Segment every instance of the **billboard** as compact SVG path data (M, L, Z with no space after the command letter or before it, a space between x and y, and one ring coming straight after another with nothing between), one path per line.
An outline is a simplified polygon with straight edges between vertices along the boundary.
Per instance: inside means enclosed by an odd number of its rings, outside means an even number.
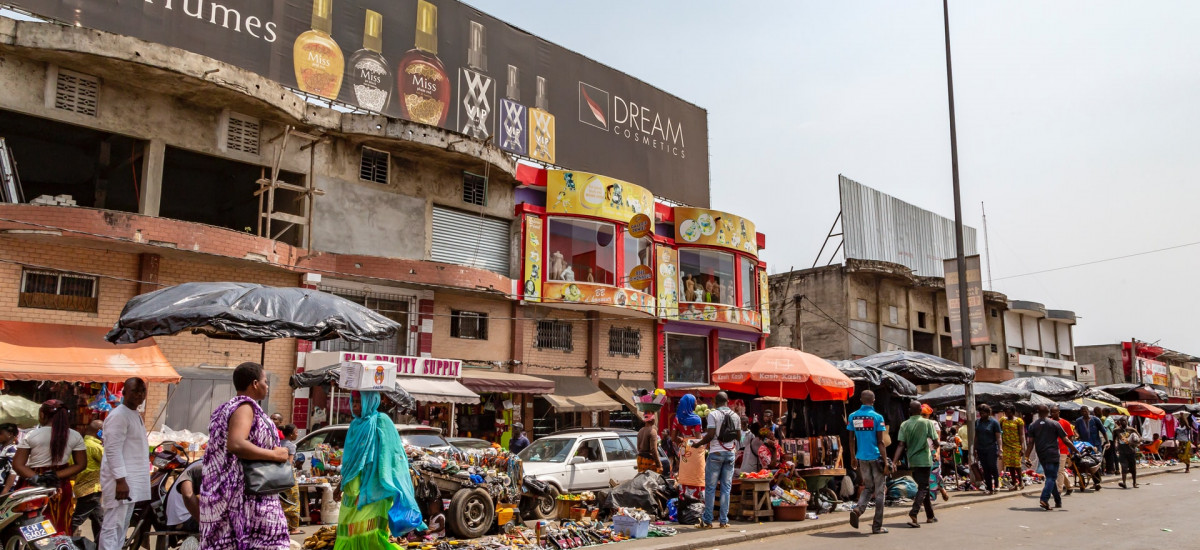
M674 211L677 244L685 243L719 247L757 255L756 227L753 222L744 218L723 212L698 208L676 207Z
M954 221L925 210L839 175L839 183L844 252L846 258L883 261L900 264L910 268L919 276L944 277L942 260L956 256L955 231ZM976 229L964 226L964 241L965 255L976 255Z
M987 328L980 268L980 257L976 255L966 257L967 298L969 311L970 342L972 346L989 344L991 337ZM961 330L961 308L959 282L956 259L944 259L945 282L951 332L952 347L962 347L963 336Z
M1136 360L1138 368L1139 378L1138 380L1142 383L1151 384L1161 386L1169 386L1169 381L1170 371L1165 363L1151 359L1138 357Z
M606 219L628 224L637 214L652 215L654 210L654 195L643 187L619 180L585 172L550 170L547 174L547 194L546 209L547 213L582 215ZM646 229L648 233L653 233L653 218L647 218L651 221Z
M707 111L625 74L525 32L455 0L149 0L122 2L87 2L80 0L9 0L18 8L69 24L124 35L197 53L256 73L312 95L337 100L370 111L435 126L494 143L503 150L549 164L605 173L647 186L658 195L697 206L709 205Z

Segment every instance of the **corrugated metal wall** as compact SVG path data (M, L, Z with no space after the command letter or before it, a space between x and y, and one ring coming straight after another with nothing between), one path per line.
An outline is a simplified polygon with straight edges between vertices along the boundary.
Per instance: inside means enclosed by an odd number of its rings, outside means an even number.
M510 238L510 222L457 210L434 206L433 210L432 261L482 268L509 277L510 262L509 257L511 247Z
M885 261L907 266L922 276L943 276L943 260L956 255L954 221L918 207L839 175L839 183L845 258ZM976 229L964 226L964 243L966 256L976 254Z

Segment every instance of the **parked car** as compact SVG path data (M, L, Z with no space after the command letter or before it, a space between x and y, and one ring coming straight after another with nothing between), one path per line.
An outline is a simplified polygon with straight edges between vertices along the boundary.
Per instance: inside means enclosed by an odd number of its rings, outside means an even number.
M493 448L493 443L482 439L461 437L453 437L446 440L454 447L463 451L481 451Z
M631 430L596 428L581 428L556 432L536 440L518 454L522 460L526 477L532 477L546 483L551 489L522 507L538 519L548 518L554 514L557 496L566 493L609 488L611 482L621 483L636 476L636 442L637 432Z
M451 445L441 434L440 429L422 425L408 424L395 424L396 428L404 444L426 448L437 448L450 447ZM297 442L297 453L313 452L319 444L327 444L334 449L344 449L348 425L333 425L318 429L307 434Z

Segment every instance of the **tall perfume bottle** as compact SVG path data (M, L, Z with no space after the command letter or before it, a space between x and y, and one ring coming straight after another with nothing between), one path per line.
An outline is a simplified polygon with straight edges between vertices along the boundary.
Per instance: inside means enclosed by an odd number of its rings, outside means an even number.
M407 52L400 62L398 76L399 91L401 95L403 116L415 122L441 126L446 122L451 95L450 85L443 64L437 56L437 7L426 0L418 0L418 4L415 47Z
M469 46L467 52L467 67L459 69L459 92L461 97L458 102L458 127L462 133L477 139L486 139L493 134L495 95L495 83L493 78L484 74L487 70L486 41L486 31L482 24L471 20L469 32Z
M548 101L546 95L546 82L544 77L537 76L537 92L534 108L529 109L529 120L530 132L529 143L530 157L551 164L555 163L555 116L548 112Z
M350 72L350 80L356 101L364 109L381 113L387 108L393 88L393 79L386 59L381 55L382 43L381 35L382 27L382 16L373 10L366 10L363 39L363 47L352 55L349 62Z
M527 108L520 103L519 69L515 66L507 65L507 80L506 97L501 99L499 103L499 109L501 118L499 132L499 148L523 156L527 154L527 140L526 136L527 120Z
M311 25L312 29L299 35L294 44L293 59L297 85L302 91L330 99L336 99L340 90L344 74L344 59L342 51L330 35L332 26L331 16L332 0L313 0Z

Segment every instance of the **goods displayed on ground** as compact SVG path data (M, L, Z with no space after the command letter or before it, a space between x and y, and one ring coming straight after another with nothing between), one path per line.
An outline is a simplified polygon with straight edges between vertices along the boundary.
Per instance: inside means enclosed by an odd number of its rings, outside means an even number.
M417 500L425 506L434 499L441 499L449 504L443 506L449 531L459 537L471 539L483 536L498 526L503 526L519 518L519 505L522 494L521 484L513 480L523 480L523 470L520 459L515 455L495 448L468 452L453 450L430 449L406 445L405 449L412 469L413 482Z

